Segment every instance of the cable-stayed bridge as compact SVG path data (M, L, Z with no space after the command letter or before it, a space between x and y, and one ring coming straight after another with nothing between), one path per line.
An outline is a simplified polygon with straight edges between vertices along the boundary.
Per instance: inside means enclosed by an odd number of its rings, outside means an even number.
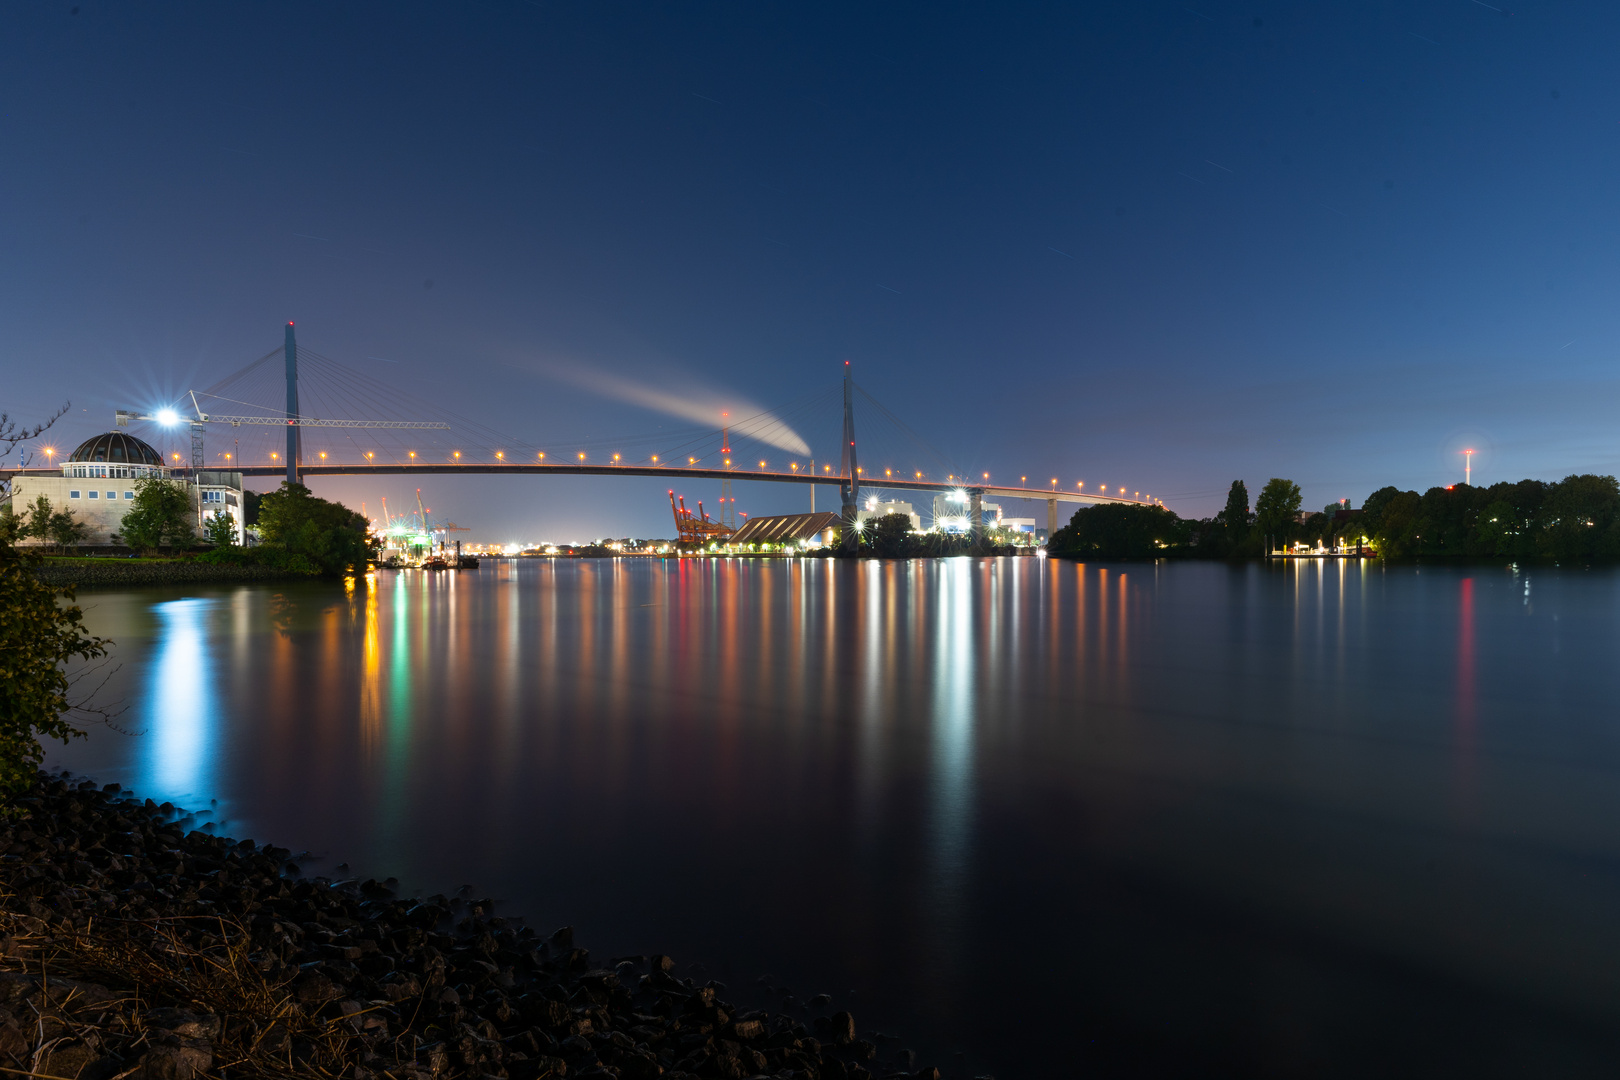
M715 427L542 442L503 433L298 344L293 323L287 323L283 345L204 389L191 391L171 407L147 414L119 411L118 424L156 423L168 428L189 427L192 453L169 452L178 470L225 469L251 476L281 476L293 483L312 476L524 474L657 477L669 480L720 480L723 501L736 480L837 487L845 521L853 520L864 493L957 492L967 504L967 519L976 532L982 529L981 501L987 497L1045 501L1049 536L1058 526L1058 503L1159 503L1151 495L1084 481L1010 484L962 471L856 383L846 362L841 378L781 407L734 418L722 413ZM800 431L828 433L841 423L837 460L817 460Z

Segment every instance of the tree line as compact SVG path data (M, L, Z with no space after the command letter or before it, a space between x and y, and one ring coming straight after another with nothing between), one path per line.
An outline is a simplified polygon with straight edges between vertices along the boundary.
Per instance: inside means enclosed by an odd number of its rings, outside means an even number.
M239 546L232 517L218 510L203 519L200 538L195 527L196 513L185 484L168 478L149 476L135 480L135 497L111 540L144 555L189 555L206 562L270 566L277 569L314 574L336 574L363 568L377 550L366 518L342 505L314 496L305 486L283 483L278 490L263 494L244 492L244 524L255 528L261 543L251 547ZM89 528L68 508L56 508L42 493L19 514L9 510L0 516L0 543L35 539L60 552L70 551L85 540Z
M1578 474L1559 481L1526 480L1481 487L1458 485L1431 488L1422 494L1389 486L1371 493L1359 510L1335 503L1309 515L1301 514L1302 492L1294 481L1273 477L1263 488L1251 509L1246 483L1234 480L1223 511L1211 517L1192 521L1157 506L1106 504L1082 508L1048 543L1048 554L1079 558L1136 558L1149 557L1252 558L1294 542L1355 545L1384 558L1483 558L1542 559L1563 562L1594 562L1620 558L1620 485L1613 476Z

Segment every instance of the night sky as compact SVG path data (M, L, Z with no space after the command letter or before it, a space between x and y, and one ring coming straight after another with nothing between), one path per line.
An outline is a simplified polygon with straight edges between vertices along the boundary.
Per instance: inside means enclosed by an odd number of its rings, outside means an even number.
M1231 480L1296 479L1310 508L1392 484L1419 489L1462 480L1461 448L1476 448L1474 482L1620 470L1614 432L1620 101L1616 4L1461 0L1287 4L1196 2L1037 5L121 4L9 4L0 19L0 304L3 407L26 420L73 401L51 441L64 448L110 426L114 408L155 409L275 349L290 318L306 347L533 445L691 428L694 422L592 390L608 381L699 401L774 406L836 386L846 359L866 389L962 471L1127 485L1194 517L1217 511ZM656 480L427 477L423 497L486 541L670 534L664 487ZM398 505L414 485L398 479L315 481L318 494ZM737 505L756 514L808 508L803 489L742 483ZM837 456L837 413L798 432L821 459ZM714 498L719 485L687 485L686 496Z

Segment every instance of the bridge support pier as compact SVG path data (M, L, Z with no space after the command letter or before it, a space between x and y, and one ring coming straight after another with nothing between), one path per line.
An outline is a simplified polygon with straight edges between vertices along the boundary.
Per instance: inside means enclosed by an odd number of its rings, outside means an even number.
M969 510L971 534L975 541L983 540L985 534L982 506L983 490L978 488L971 488L969 492Z
M1057 501L1055 498L1047 500L1047 527L1048 542L1050 542L1058 528L1057 523Z

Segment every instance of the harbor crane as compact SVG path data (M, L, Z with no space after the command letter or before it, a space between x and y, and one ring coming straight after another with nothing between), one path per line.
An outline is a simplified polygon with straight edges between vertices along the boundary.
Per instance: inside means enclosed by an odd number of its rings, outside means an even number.
M300 413L297 402L297 350L293 322L288 322L285 334L287 401L285 415L222 415L205 413L198 404L196 390L188 392L195 418L184 418L173 408L160 409L154 414L138 414L128 410L116 410L115 419L118 427L127 427L131 420L152 421L170 428L184 421L189 424L191 436L191 468L198 471L205 467L203 434L205 425L212 424L283 426L287 428L287 481L296 484L301 446L300 429L304 427L409 429L414 430L449 429L450 424L433 421L373 420L353 420L307 417Z
M115 417L117 427L127 427L131 421L151 421L166 427L173 427L183 422L189 424L191 435L191 468L197 471L205 467L203 430L207 424L229 424L234 427L245 425L342 428L433 429L448 430L448 423L427 421L357 420L333 419L298 416L293 417L224 415L205 413L198 404L194 390L188 393L195 417L184 417L175 409L161 409L152 414L137 413L130 410L116 410Z

